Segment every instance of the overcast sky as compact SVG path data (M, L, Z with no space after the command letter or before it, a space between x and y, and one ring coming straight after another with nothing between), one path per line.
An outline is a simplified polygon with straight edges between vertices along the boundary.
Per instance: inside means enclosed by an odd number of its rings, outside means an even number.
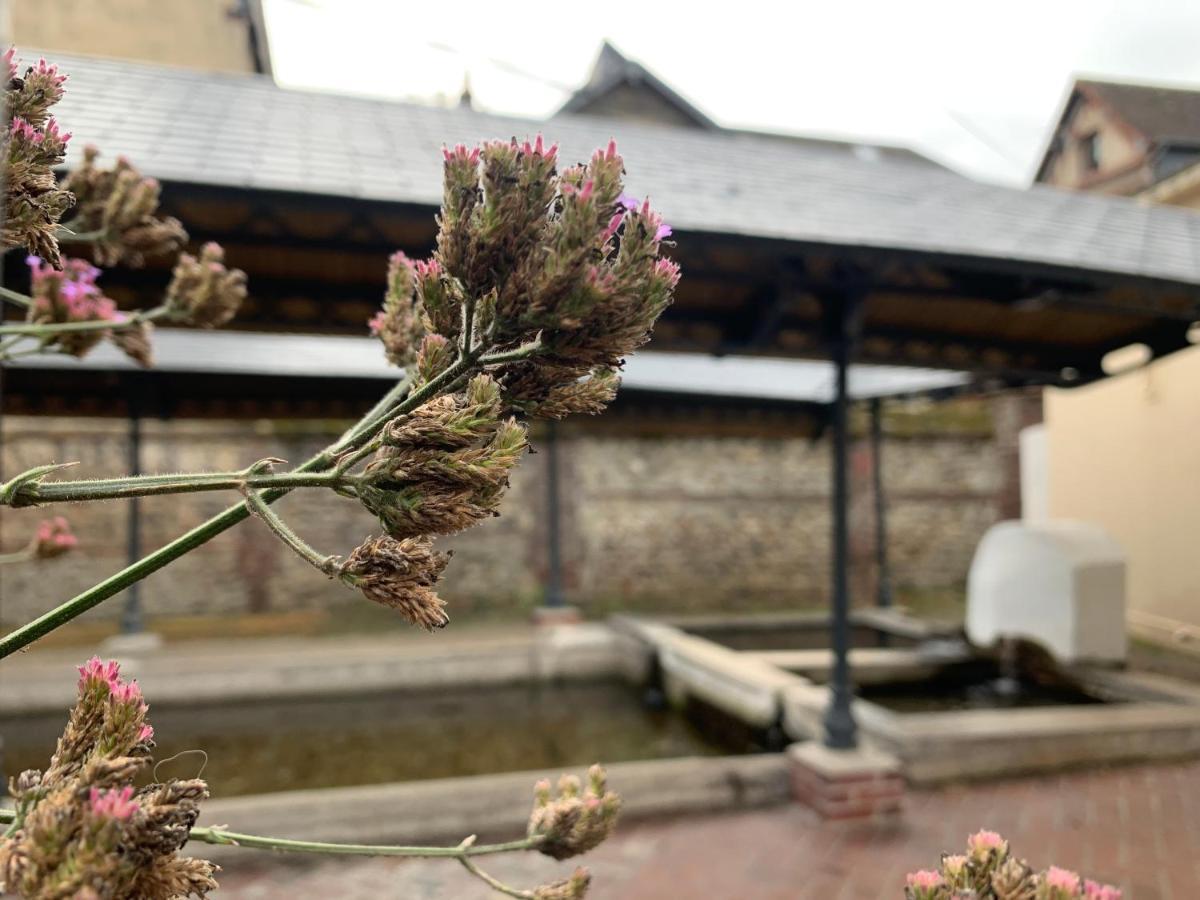
M712 4L614 0L575 3L375 0L264 0L276 77L282 85L372 94L433 103L455 102L467 75L478 109L539 118L552 113L587 76L604 39L639 61L722 125L907 144L974 176L1015 183L1027 182L1074 73L1200 87L1200 0L838 0L834 2L742 0Z

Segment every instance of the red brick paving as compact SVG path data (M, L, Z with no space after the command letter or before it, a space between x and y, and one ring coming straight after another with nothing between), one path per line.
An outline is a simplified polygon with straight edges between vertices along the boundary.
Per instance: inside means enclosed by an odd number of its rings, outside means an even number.
M942 850L960 850L968 833L983 826L1003 833L1018 852L1039 868L1052 862L1122 886L1126 900L1200 900L1200 762L1136 767L909 792L904 815L895 824L823 823L799 806L631 825L584 860L595 876L591 900L648 900L690 898L716 900L899 900L905 871L935 865ZM484 900L495 896L450 861L329 860L298 866L258 857L253 868L240 864L223 875L220 898L346 898L350 900ZM485 868L518 887L530 887L572 869L533 853L486 861Z

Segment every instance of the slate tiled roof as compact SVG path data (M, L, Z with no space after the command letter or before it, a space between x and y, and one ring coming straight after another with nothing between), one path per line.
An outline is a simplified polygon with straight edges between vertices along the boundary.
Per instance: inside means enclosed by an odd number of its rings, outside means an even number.
M1177 209L1145 206L1124 199L1065 192L1044 186L1021 190L978 183L934 167L893 158L861 159L844 151L746 134L659 127L586 117L563 116L545 123L474 112L279 88L265 77L216 74L55 54L72 79L58 118L79 137L72 152L93 141L110 153L126 153L146 172L166 180L436 205L440 198L440 148L442 144L547 131L569 161L582 158L615 135L626 158L631 192L650 195L678 230L998 259L1200 285L1200 214Z
M399 372L385 361L379 340L367 337L299 335L244 332L215 332L166 328L155 331L155 362L153 372L298 377L320 373L321 378L373 378L395 382ZM740 357L715 358L708 355L641 351L630 357L622 374L623 390L819 404L831 403L834 395L833 364L826 362ZM905 395L956 388L970 383L968 375L943 370L872 365L853 365L849 374L850 395L856 399ZM54 355L25 357L11 363L18 368L82 371L138 371L137 367L111 343L105 342L81 360Z

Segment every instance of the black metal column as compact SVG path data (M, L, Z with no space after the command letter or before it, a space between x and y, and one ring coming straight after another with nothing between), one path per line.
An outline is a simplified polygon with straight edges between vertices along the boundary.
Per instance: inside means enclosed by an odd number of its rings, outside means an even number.
M870 424L872 455L872 465L875 523L875 540L877 575L877 606L884 608L890 607L893 603L888 552L888 541L886 517L886 501L884 490L882 467L883 434L882 425L882 402L880 398L873 398L870 402Z
M129 425L127 449L128 455L127 468L131 476L141 475L141 395L135 387L129 396ZM126 591L120 625L122 634L137 634L143 630L143 618L140 597L140 582L134 582ZM127 536L127 557L130 565L142 557L140 527L140 500L132 497L128 501Z
M848 657L850 647L848 559L848 370L856 328L859 297L848 292L829 300L837 306L829 310L831 354L836 372L836 393L832 408L833 441L832 578L831 642L834 660L830 682L830 701L824 717L826 746L835 749L851 749L857 746L857 728L851 708L852 694Z
M543 603L545 607L558 608L565 606L565 597L563 588L561 538L561 506L559 460L559 439L557 422L550 419L547 423L546 438L544 446L546 455L546 500L548 567Z

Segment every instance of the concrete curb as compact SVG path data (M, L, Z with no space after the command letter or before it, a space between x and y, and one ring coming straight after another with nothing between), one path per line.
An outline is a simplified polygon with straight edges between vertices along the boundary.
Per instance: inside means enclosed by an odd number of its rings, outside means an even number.
M505 774L257 795L205 802L200 825L223 824L236 831L297 839L355 843L388 843L405 844L455 842L474 832L483 840L510 839L524 834L535 781L546 776L556 780L561 771L531 771ZM623 796L622 822L662 816L738 810L785 803L790 800L789 773L784 753L734 757L694 757L613 764L608 767L610 785ZM260 851L196 844L188 852L217 860L242 859Z

